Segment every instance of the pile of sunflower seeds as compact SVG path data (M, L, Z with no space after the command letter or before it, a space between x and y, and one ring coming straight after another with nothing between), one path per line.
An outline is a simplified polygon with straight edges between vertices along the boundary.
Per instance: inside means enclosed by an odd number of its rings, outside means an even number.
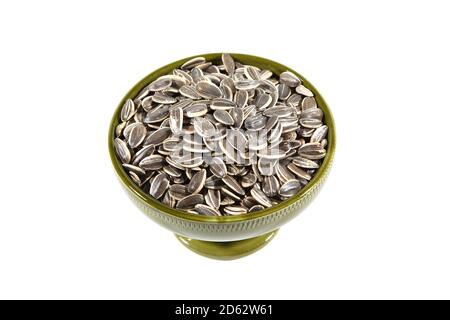
M135 184L154 198L169 206L195 214L208 215L240 215L270 207L298 193L312 178L326 154L328 127L322 123L323 112L317 105L313 92L306 87L296 75L288 71L275 76L271 71L240 63L234 60L230 54L223 54L221 63L215 64L202 57L191 59L170 74L161 76L143 89L134 99L128 99L122 107L119 123L115 129L114 144L117 156Z

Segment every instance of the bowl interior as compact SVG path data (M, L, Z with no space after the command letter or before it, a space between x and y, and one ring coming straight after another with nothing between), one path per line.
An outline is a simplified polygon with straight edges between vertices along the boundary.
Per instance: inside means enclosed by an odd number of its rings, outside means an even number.
M191 214L165 205L144 192L134 183L125 171L115 153L113 144L115 128L119 121L119 116L122 106L128 98L132 99L147 85L162 75L170 73L173 69L178 68L185 62L194 57L199 56L205 57L208 61L221 62L221 53L211 53L209 54L202 54L176 61L158 69L148 75L136 84L124 97L117 107L110 124L108 138L109 153L115 170L122 184L136 197L146 204L164 213L188 220L204 222L215 222L222 223L249 220L269 215L294 203L302 199L323 177L331 163L335 150L335 127L333 118L328 106L316 88L300 74L292 69L276 62L263 58L255 56L243 54L232 54L233 58L237 61L243 64L250 64L260 68L269 70L278 75L285 71L290 71L300 77L306 86L314 93L317 104L323 110L324 116L324 123L329 127L328 136L327 154L318 170L310 181L299 193L284 201L278 204L260 211L237 216L204 216Z

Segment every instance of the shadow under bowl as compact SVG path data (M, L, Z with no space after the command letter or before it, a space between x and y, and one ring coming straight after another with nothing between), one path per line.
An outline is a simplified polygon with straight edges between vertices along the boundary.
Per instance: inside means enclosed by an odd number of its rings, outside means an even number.
M327 154L319 168L311 180L299 193L280 203L264 210L237 216L209 216L195 215L166 206L143 191L134 183L125 171L115 153L113 142L115 135L115 128L119 122L120 112L123 105L128 98L133 99L144 87L161 76L170 73L173 69L178 68L185 62L194 57L203 56L209 61L220 63L221 59L221 53L211 53L186 58L176 61L154 71L137 83L124 97L117 107L110 124L108 138L109 154L116 173L127 194L140 210L157 223L175 233L180 242L193 251L204 256L219 259L233 259L242 257L254 252L261 248L271 240L279 228L302 212L315 197L323 186L332 164L336 145L335 126L332 114L324 99L313 85L297 72L279 63L260 57L243 54L232 54L235 61L269 70L277 75L285 71L290 71L300 77L305 85L313 92L318 106L324 112L324 124L328 125L327 146Z

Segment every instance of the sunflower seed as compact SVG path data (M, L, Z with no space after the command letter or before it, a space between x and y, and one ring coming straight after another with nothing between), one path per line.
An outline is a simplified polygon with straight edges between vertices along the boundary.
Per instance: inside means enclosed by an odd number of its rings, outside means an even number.
M249 213L259 211L264 209L264 206L260 205L255 205L251 207L248 211Z
M202 137L213 137L216 133L216 131L214 126L210 121L205 119L206 118L195 118L194 121L194 128L196 133Z
M262 190L261 190L256 186L251 189L251 194L254 199L259 203L265 207L271 207L272 205L268 197L264 194Z
M221 158L217 157L213 157L209 165L211 173L215 176L219 178L222 178L226 176L227 174L227 168L224 162Z
M144 140L146 136L147 131L145 125L139 123L131 129L128 135L128 142L129 146L133 149L139 146Z
M234 123L233 127L236 128L241 128L244 120L244 116L243 109L239 108L234 108L230 110L230 114L233 119Z
M149 111L144 119L144 123L157 123L162 121L168 117L169 115L169 106L165 105L161 105L161 106Z
M301 106L303 111L304 110L311 108L317 108L317 104L315 99L312 97L305 97L302 101Z
M322 125L322 126L316 129L312 135L310 141L313 142L319 142L323 140L326 136L328 131L328 127L326 125Z
M208 190L204 197L205 199L206 204L216 209L219 209L221 204L221 195L220 190L210 189L208 189Z
M260 130L264 128L266 124L267 118L259 114L254 116L249 116L245 121L245 128L252 131L256 131Z
M202 97L206 99L220 98L222 96L222 92L220 88L216 85L210 82L205 81L201 81L197 83L195 87L198 94Z
M312 160L298 156L292 159L292 163L297 166L306 169L315 169L319 168L319 164L316 162Z
M321 109L317 108L308 108L310 109L303 110L300 116L301 119L315 119L322 120L323 116L323 112Z
M137 166L131 164L127 164L125 163L121 165L129 172L133 172L138 175L144 175L147 173L144 170Z
M169 128L162 128L150 133L150 134L145 140L144 145L149 145L151 144L155 146L161 145L170 135L171 133L171 129Z
M224 213L228 215L234 216L235 215L239 215L246 214L248 210L245 207L241 206L226 206L224 209Z
M314 95L311 90L302 85L300 85L296 87L296 92L301 95L308 97L313 97Z
M202 204L204 203L204 199L203 195L199 194L195 194L193 195L189 195L179 200L176 206L177 209L192 209L198 204Z
M201 169L203 170L197 172L192 178L187 187L187 191L191 194L195 194L200 192L203 188L206 180L206 174L207 174L205 169Z
M191 85L184 85L179 89L179 93L184 96L188 98L196 100L201 98L199 94L197 93L196 88L195 86Z
M259 172L262 176L270 176L274 174L275 169L276 161L268 159L260 158L259 157L258 166L257 165Z
M280 74L280 83L285 84L290 87L296 87L301 84L301 81L296 75L289 71L285 71Z
M244 135L242 131L238 130L229 130L227 133L227 142L235 149L239 151L246 147L248 143L246 136Z
M230 126L234 124L234 120L228 112L224 110L216 110L213 115L216 120L221 123L226 125L230 125Z
M168 88L172 85L172 80L169 78L163 78L161 77L151 83L147 88L151 91L160 91L164 90Z
M243 176L241 180L241 184L243 188L248 188L252 186L257 182L257 178L255 174L251 173L249 173L244 176Z
M207 178L205 182L205 186L207 189L211 189L218 190L223 186L223 183L221 179L215 176L211 176Z
M174 207L176 204L176 200L171 196L169 192L166 192L163 197L161 201L164 204L170 207Z
M275 197L277 194L280 186L278 180L275 176L265 176L262 185L262 191L269 197Z
M137 166L142 159L153 154L155 150L155 146L150 144L150 145L145 146L136 153L133 158L132 164L136 166Z
M122 140L118 138L117 137L114 141L114 144L115 150L122 163L129 163L131 159L131 154L126 143Z
M185 62L181 67L181 69L186 70L192 69L193 68L204 63L205 63L206 59L203 57L195 57Z
M181 107L178 107L178 108L170 110L170 116L169 120L170 128L173 134L179 134L182 132L183 122L183 111Z
M300 119L300 123L303 127L307 128L311 128L315 129L321 127L322 125L322 121L318 119L310 118L302 118Z
M187 168L196 168L202 165L203 161L203 158L200 156L196 156L194 157L190 154L187 155L176 160L182 167Z
M275 160L281 159L286 157L286 152L282 151L281 149L275 148L273 149L265 149L259 152L258 153L258 157L262 159Z
M286 102L287 105L291 107L298 107L300 105L302 98L301 96L295 93L291 95L290 95Z
M236 91L235 99L236 105L241 108L247 105L248 99L248 92L246 91L238 91L237 93Z
M235 85L236 89L241 90L245 90L247 91L255 89L259 86L261 82L258 80L240 80L236 82L235 81Z
M245 195L245 191L235 179L228 175L224 177L223 176L222 180L231 190L241 195Z
M306 172L302 169L298 167L293 163L291 163L287 165L287 168L293 173L297 176L301 178L306 180L310 180L311 178L311 176Z
M258 204L256 200L251 196L246 196L243 200L242 198L241 205L242 205L248 208L252 207L253 206Z
M249 80L261 80L258 68L251 66L246 66L244 69L244 73Z
M233 75L233 74L235 70L235 64L234 60L231 55L227 53L223 53L222 56L222 61L224 65L226 71L229 75Z
M156 199L158 199L163 196L165 192L169 186L169 181L165 173L160 173L152 180L149 193Z
M127 122L122 122L118 124L115 129L115 137L119 137L121 136L123 132L125 127L127 126Z
M207 205L202 204L198 204L196 205L195 206L195 211L199 213L200 214L210 216L220 216L220 212L216 209Z
M180 170L175 167L170 165L165 165L167 166L163 166L163 171L168 175L171 177L181 177L182 173Z
M233 191L228 188L224 186L222 186L220 190L224 195L229 197L233 199L235 201L239 201L241 200L239 196L240 195L235 194Z
M270 131L270 134L268 138L268 142L273 143L274 143L280 139L282 133L283 127L281 124L282 123L277 123L274 128Z
M187 117L192 118L196 117L200 117L204 115L208 112L208 109L206 105L204 104L192 104L184 109L184 110L186 113Z
M279 194L284 197L291 197L299 192L301 188L301 185L299 181L295 179L292 179L287 181L280 187L279 192Z
M135 184L137 184L139 187L142 183L142 182L140 178L135 172L131 171L128 173L131 178Z
M267 108L271 103L272 101L272 97L270 94L262 93L257 97L255 101L255 105L258 110L263 110Z
M233 109L236 105L236 103L232 101L225 98L217 98L212 100L210 107L213 110L229 110Z
M152 101L153 99L153 102L164 104L171 104L176 102L177 101L176 98L173 97L166 93L162 92L156 92L153 96Z
M120 116L122 122L125 122L129 120L135 114L136 110L133 100L129 99L128 98L122 108Z
M188 196L187 188L185 185L177 184L173 184L175 185L170 185L169 189L169 193L174 199L178 201L187 196Z
M291 89L285 84L282 83L277 86L279 98L281 100L287 100L291 93Z
M324 158L326 155L326 151L320 143L319 144L322 148L323 149L313 150L300 150L301 146L299 149L298 154L303 157L312 160L318 160Z
M157 155L151 155L144 158L139 162L139 167L144 170L147 171L152 171L161 169L163 166L164 158L160 155L155 154Z
M235 203L235 199L234 201L231 197L225 197L220 203L221 206L227 206L231 205Z

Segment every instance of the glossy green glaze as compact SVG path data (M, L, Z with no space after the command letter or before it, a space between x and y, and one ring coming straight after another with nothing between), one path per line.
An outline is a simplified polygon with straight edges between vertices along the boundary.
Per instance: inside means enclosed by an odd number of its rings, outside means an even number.
M278 230L276 230L266 234L248 239L233 241L223 242L207 241L191 239L177 235L176 236L179 241L188 248L196 253L209 258L221 260L231 260L244 257L257 251L269 243L276 234Z
M174 62L151 73L135 85L125 96L117 107L110 124L108 140L109 151L113 166L119 179L130 198L144 213L157 223L173 232L187 241L182 242L187 246L192 246L193 251L212 257L241 257L235 248L245 248L250 253L247 246L231 245L220 246L207 243L202 246L195 240L210 241L217 243L244 240L262 236L274 231L300 213L316 196L324 182L331 167L335 151L336 142L334 121L328 106L320 94L302 75L291 69L276 62L264 58L242 54L232 54L234 59L244 64L251 64L263 69L267 69L276 74L288 70L299 76L308 88L314 92L317 103L324 113L324 122L329 126L327 153L322 165L309 183L301 192L277 205L260 211L239 216L218 216L220 217L194 215L168 207L146 194L137 186L133 182L124 170L115 154L113 144L115 126L118 124L121 107L128 98L132 98L147 85L158 77L171 72L175 68L179 67L191 57ZM207 60L219 62L221 58L221 53L213 53L196 56L204 56ZM249 241L257 248L263 247L256 241ZM216 250L218 254L213 254L211 250Z

